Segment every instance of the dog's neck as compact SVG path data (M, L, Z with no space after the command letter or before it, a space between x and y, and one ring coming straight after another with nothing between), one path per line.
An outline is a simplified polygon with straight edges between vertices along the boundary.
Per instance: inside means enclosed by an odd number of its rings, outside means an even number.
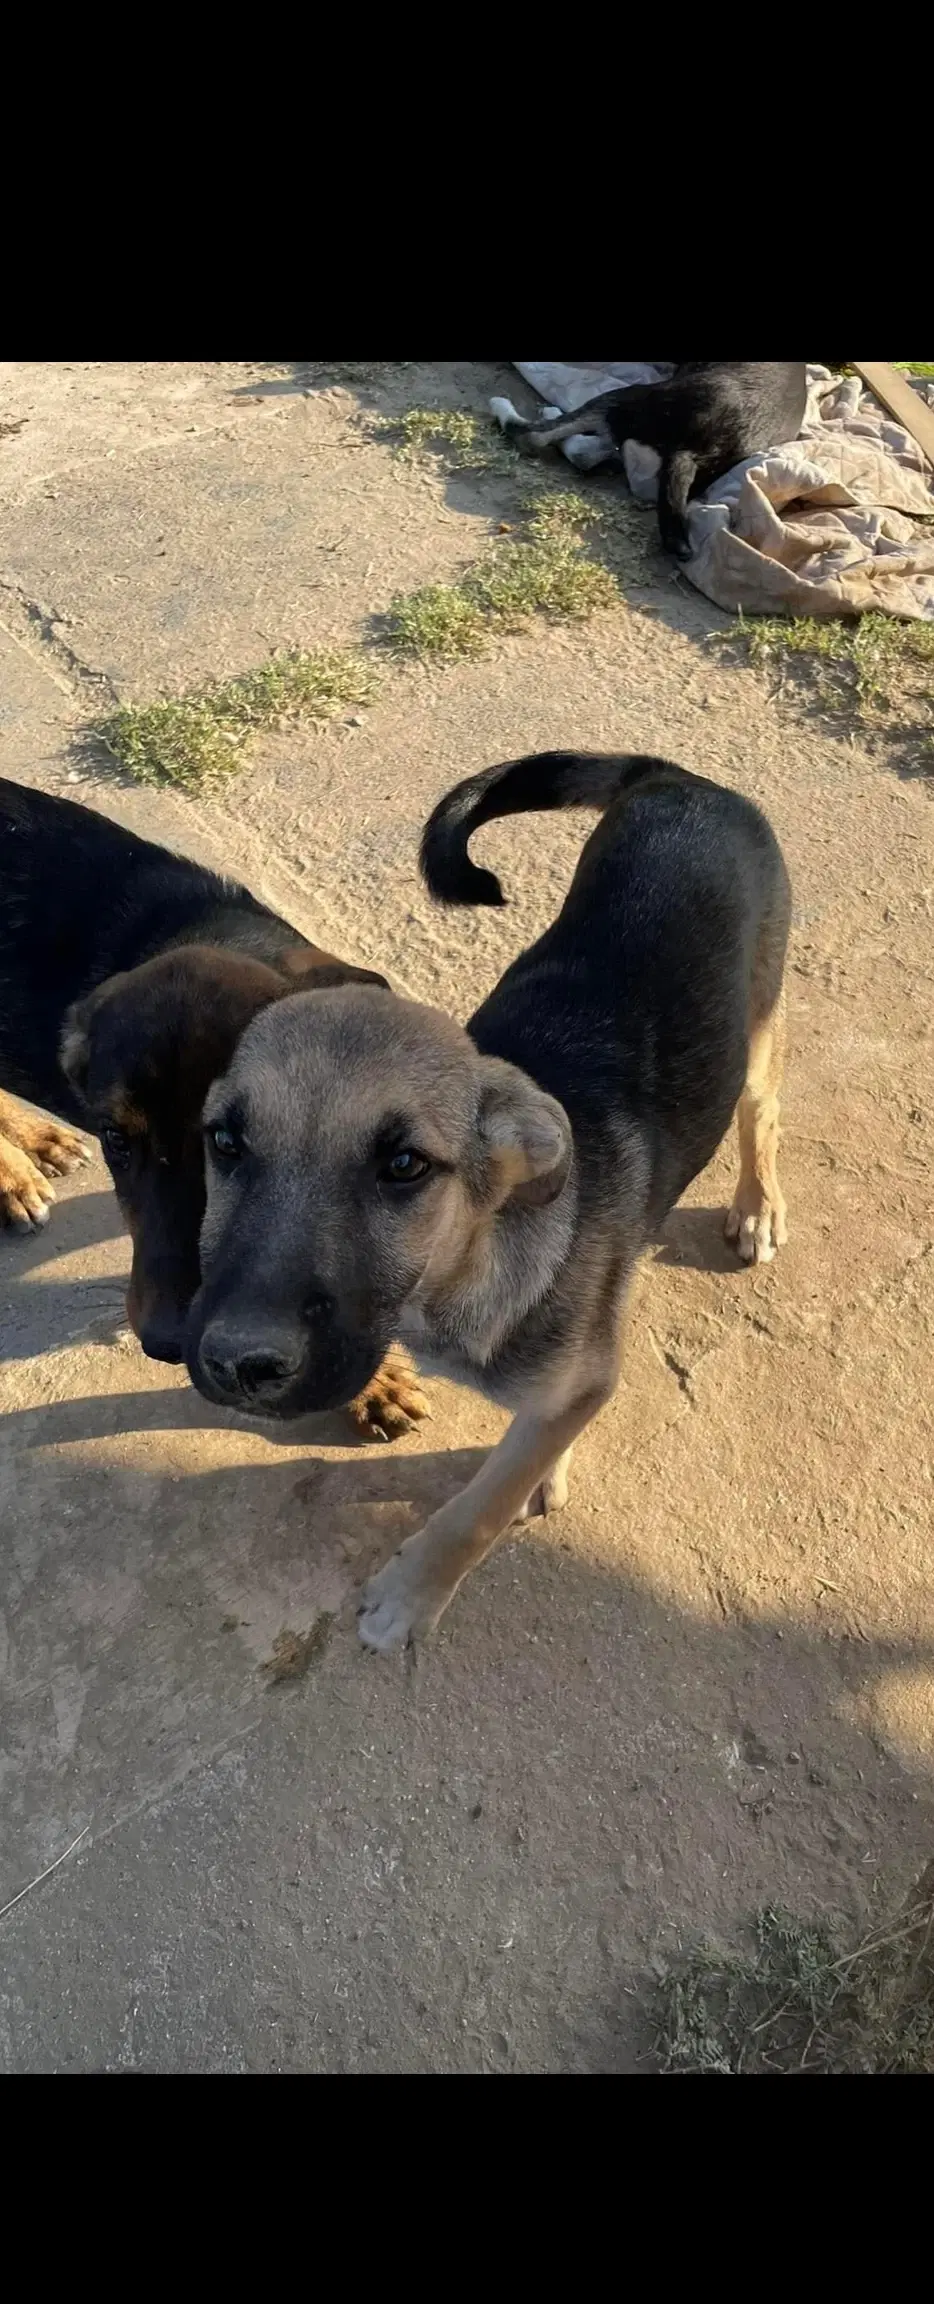
M569 1256L576 1226L578 1191L577 1174L573 1166L557 1200L538 1209L512 1199L492 1215L484 1229L472 1239L469 1260L459 1276L435 1281L430 1271L417 1286L403 1311L398 1338L418 1355L437 1364L467 1362L479 1371L487 1367L529 1313L550 1291Z

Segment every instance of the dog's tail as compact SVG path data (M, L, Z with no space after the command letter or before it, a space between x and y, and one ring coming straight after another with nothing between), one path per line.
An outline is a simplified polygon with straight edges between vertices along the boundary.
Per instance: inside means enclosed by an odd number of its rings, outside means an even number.
M633 787L651 780L697 782L688 772L655 756L594 754L555 751L533 755L492 767L457 784L438 804L424 828L420 852L421 872L432 896L448 904L503 905L506 900L496 874L472 863L468 851L472 833L489 820L513 814L590 806L603 810Z

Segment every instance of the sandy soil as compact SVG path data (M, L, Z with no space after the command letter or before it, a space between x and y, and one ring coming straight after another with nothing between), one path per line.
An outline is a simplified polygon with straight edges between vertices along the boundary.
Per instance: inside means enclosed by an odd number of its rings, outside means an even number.
M658 750L748 790L773 816L796 884L783 1168L792 1237L773 1267L741 1272L719 1236L733 1165L726 1147L674 1216L639 1282L620 1395L581 1442L566 1514L516 1532L459 1596L435 1643L413 1662L368 1659L355 1640L352 1599L360 1579L466 1475L503 1420L469 1395L434 1386L434 1422L392 1449L355 1447L338 1417L273 1436L211 1409L119 1334L126 1245L101 1161L67 1187L44 1237L0 1241L0 1780L0 1905L88 1829L77 1852L1 1921L0 2062L8 2069L621 2070L645 2068L653 1972L673 1947L705 1933L730 1939L763 1902L865 1918L898 1898L934 1847L931 1033L934 814L924 765L723 658L709 637L724 621L669 571L644 516L623 508L611 535L628 602L581 629L537 627L463 668L387 670L376 704L329 727L264 740L235 784L199 803L126 788L73 746L103 696L147 697L258 662L272 645L364 637L396 589L457 571L515 505L511 481L400 464L367 425L371 411L431 400L477 407L508 378L504 365L415 365L368 374L258 364L0 366L0 772L69 793L243 875L312 933L461 1016L561 900L586 821L527 819L481 836L513 899L501 916L433 914L415 882L415 841L426 810L454 778L501 757L555 744ZM303 1636L322 1622L298 1679L265 1671L284 1629Z

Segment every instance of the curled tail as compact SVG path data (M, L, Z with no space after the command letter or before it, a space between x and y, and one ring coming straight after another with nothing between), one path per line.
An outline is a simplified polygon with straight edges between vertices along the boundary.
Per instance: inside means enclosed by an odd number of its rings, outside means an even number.
M467 849L473 832L488 821L511 814L589 806L604 809L634 786L651 781L699 781L686 771L655 756L555 752L537 754L493 767L459 783L437 804L424 829L420 852L421 872L430 892L437 900L452 904L503 905L505 900L497 875L472 863Z

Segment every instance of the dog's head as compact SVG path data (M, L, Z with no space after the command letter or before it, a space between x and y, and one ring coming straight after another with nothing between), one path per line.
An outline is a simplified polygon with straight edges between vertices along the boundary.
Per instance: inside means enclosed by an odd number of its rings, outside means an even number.
M491 1271L494 1226L507 1201L543 1204L561 1193L571 1160L571 1131L564 1110L519 1069L481 1055L466 1033L447 1017L384 992L348 988L290 997L258 1016L238 1044L228 1075L213 1086L205 1110L207 1208L201 1241L202 1288L193 1305L186 1357L193 1381L209 1398L265 1415L287 1416L344 1405L370 1379L411 1305L456 1323L458 1303L474 1303Z
M219 947L182 946L108 980L67 1015L61 1049L61 1062L100 1140L134 1247L126 1312L147 1354L173 1363L182 1360L187 1315L199 1281L198 1241L205 1204L202 1110L211 1083L228 1069L240 1034L259 1011L291 990L295 980L258 961ZM310 980L328 982L364 975L310 951L299 951L298 960L318 972Z

